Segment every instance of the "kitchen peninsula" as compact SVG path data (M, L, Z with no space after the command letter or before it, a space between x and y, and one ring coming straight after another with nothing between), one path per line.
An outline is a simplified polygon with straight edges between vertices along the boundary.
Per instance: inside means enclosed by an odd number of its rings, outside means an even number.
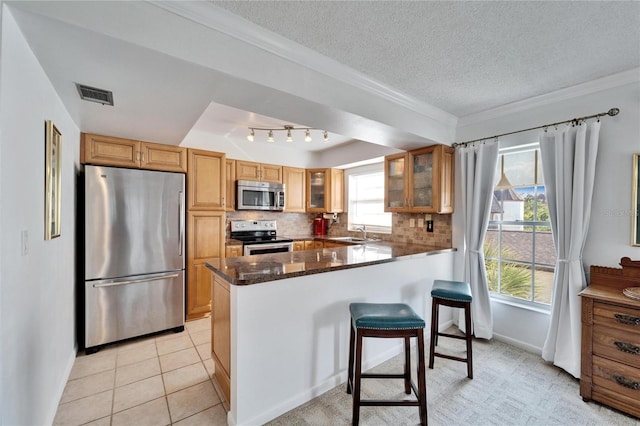
M323 393L345 381L348 360L349 330L348 304L352 302L407 303L428 322L431 308L429 293L434 279L452 279L454 252L453 248L381 242L367 242L363 244L275 254L211 259L205 264L212 272L212 356L216 364L215 380L229 401L228 423L234 425L262 424ZM363 367L370 368L400 353L403 343L397 339L377 339L364 345ZM452 321L448 310L440 315L440 327L447 327Z

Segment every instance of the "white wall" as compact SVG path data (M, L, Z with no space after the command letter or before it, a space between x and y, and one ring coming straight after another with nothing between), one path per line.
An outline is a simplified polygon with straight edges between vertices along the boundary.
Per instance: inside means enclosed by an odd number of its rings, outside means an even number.
M387 303L394 301L409 304L426 321L425 338L429 339L431 311L430 293L434 279L451 279L454 252L426 255L408 256L397 261L360 268L355 268L246 286L231 286L231 409L228 418L230 424L247 425L262 424L325 392L346 381L349 350L349 302ZM365 339L363 346L363 369L369 369L401 352L402 339ZM442 330L452 324L451 308L442 307L440 311L439 324Z
M0 317L2 357L0 361L1 382L0 387L0 425L40 425L52 423L59 400L75 357L75 240L76 170L78 166L78 151L79 131L68 114L18 28L9 9L3 6L2 13L0 80L0 129L0 193L2 201L0 219L1 250L0 269ZM44 242L44 120L52 120L62 133L61 237ZM28 231L29 253L21 256L21 231Z
M619 78L624 84L615 86L615 78L601 80L603 90L593 91L597 84L572 89L577 95L571 96L569 91L514 105L510 114L507 107L493 113L488 112L472 119L461 119L457 140L469 140L517 130L607 111L614 106L621 109L619 116L602 118L590 227L583 256L586 273L591 265L618 267L620 257L628 256L634 259L640 259L640 247L631 247L631 206L632 154L640 152L640 71L636 71L629 80L629 73ZM499 337L529 349L542 349L549 321L549 314L533 311L526 311L521 308L493 301L492 306L494 313L494 332ZM501 146L509 146L537 141L538 130L501 138ZM461 216L458 210L453 216L453 246L462 249L463 243ZM462 265L460 250L455 265ZM460 279L462 270L457 268Z

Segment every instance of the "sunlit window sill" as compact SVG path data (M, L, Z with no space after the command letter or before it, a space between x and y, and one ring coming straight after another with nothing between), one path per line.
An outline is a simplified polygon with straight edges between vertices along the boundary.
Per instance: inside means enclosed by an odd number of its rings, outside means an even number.
M543 314L550 315L551 311L550 305L547 309L540 307L534 306L524 303L519 303L518 301L505 299L506 298L495 297L491 295L490 298L491 302L493 302L518 308L535 312Z

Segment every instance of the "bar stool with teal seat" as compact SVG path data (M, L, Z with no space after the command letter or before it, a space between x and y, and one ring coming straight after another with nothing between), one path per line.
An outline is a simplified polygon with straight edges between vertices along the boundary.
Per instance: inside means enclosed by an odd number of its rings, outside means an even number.
M423 333L425 326L424 320L414 312L410 306L402 303L351 303L349 307L351 316L349 364L348 370L347 393L353 394L353 408L352 425L359 425L360 406L418 406L421 425L427 425L427 407L425 369L424 337ZM405 366L403 374L384 374L362 373L362 346L364 337L389 338L404 338ZM413 390L417 400L362 400L360 396L362 378L395 379L404 379L404 390L407 395ZM410 337L417 337L417 377L418 385L417 389L411 378L410 353Z
M472 349L471 310L472 296L470 286L467 282L442 280L435 280L431 291L432 303L432 311L429 364L429 368L433 369L435 356L463 362L466 362L467 366L468 377L473 380ZM465 336L456 335L448 333L440 333L437 329L440 305L459 308L463 308L465 313ZM466 340L466 358L459 357L438 353L435 350L438 340L438 336L442 336L452 338Z

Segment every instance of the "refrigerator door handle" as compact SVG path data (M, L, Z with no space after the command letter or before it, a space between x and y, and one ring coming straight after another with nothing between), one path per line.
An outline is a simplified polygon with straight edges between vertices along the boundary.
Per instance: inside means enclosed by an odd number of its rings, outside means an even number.
M163 280L170 278L175 278L179 276L178 272L168 275L164 275L137 279L120 281L109 281L111 282L93 284L93 288L98 288L118 286L152 281Z
M184 200L184 192L180 190L179 195L179 242L178 255L183 257L184 234L185 223Z

